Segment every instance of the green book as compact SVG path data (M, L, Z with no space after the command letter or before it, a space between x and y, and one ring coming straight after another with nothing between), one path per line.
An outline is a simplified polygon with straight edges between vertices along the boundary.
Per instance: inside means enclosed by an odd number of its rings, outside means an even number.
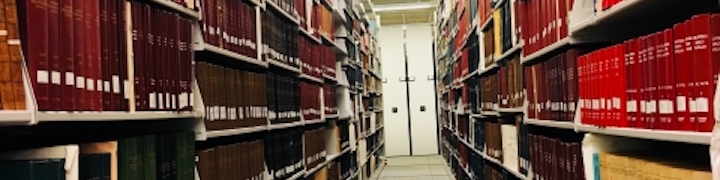
M156 180L157 175L156 156L156 140L154 135L143 136L144 140L144 142L143 157L144 177L145 180Z
M4 160L0 162L0 174L3 174L3 179L12 180L33 180L35 179L33 171L34 165L33 161L23 160Z

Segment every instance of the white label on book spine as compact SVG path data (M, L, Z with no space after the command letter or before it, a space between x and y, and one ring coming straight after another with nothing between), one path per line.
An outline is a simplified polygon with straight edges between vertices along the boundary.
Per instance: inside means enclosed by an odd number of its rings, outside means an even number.
M648 102L648 113L656 113L657 111L657 101L655 100L651 100L653 101Z
M164 99L164 95L162 93L158 93L157 95L158 101L157 100L158 104L158 108L161 109L165 109Z
M96 90L99 91L103 91L103 80L99 79L96 79Z
M8 35L8 31L6 30L0 30L0 36L7 36Z
M172 99L171 108L174 109L178 109L178 103L176 103L178 98L179 97L175 94L171 95L171 101Z
M123 81L124 85L124 98L126 99L130 99L132 96L132 92L134 91L131 91L130 82L127 80L125 80Z
M165 96L165 103L167 107L168 108L175 107L173 106L171 105L175 104L170 102L175 102L175 101L170 99L172 98L171 94L166 92L165 94L164 92Z
M120 94L120 80L119 76L115 75L113 75L112 78L112 83L113 93L118 94Z
M90 78L86 78L87 88L87 90L92 91L96 90L95 89L95 80Z
M227 119L227 111L226 107L222 106L220 108L220 119L224 120Z
M55 85L60 85L62 80L61 73L57 71L52 71L50 75L51 77L51 83Z
M698 97L696 100L696 108L697 112L708 112L709 110L709 102L708 98L704 97Z
M689 112L697 112L697 105L696 100L691 99L688 101L689 107Z
M104 81L103 84L103 88L104 92L109 93L111 92L111 88L110 84L111 85L110 81Z
M152 109L156 109L157 107L157 102L156 102L157 100L155 94L155 92L150 92L149 95L149 108Z
M626 105L626 111L629 112L637 112L637 101L633 100L629 100Z
M640 101L640 108L639 112L643 113L647 113L646 102L647 101Z
M8 41L7 39L7 44L10 45L20 45L21 43L22 42L18 39L9 39Z
M38 70L36 74L37 76L37 80L38 84L48 84L49 82L49 75L48 71L44 70Z
M612 99L613 109L619 109L621 108L620 99L619 97L613 97Z
M672 114L674 110L673 109L673 104L671 100L667 99L663 99L659 100L659 112L662 114Z
M687 107L686 98L685 96L677 96L676 99L676 103L678 112L683 112L687 111Z
M66 72L65 75L65 85L74 86L75 84L75 77L73 72Z

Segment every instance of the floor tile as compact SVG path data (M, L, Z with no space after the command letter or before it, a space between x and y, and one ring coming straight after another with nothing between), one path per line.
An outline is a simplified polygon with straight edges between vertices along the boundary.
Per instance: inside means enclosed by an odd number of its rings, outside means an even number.
M387 165L379 176L378 180L411 180L454 180L454 179L449 168L445 163L441 156L437 155L432 156L413 156L393 157L387 158Z

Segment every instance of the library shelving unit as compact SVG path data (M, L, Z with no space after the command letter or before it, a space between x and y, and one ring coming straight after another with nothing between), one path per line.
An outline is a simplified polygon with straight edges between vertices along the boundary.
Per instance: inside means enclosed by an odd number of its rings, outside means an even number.
M575 179L579 180L664 178L691 179L712 179L710 150L712 133L715 125L714 115L715 90L720 70L715 50L720 48L714 37L720 34L720 17L717 1L705 0L691 2L639 0L556 0L550 1L528 0L440 0L434 15L434 54L438 77L439 128L441 135L441 151L457 179Z
M40 173L48 179L183 179L187 180L246 179L306 179L365 180L384 164L384 134L382 115L382 87L378 41L379 19L372 10L362 9L373 4L366 0L105 0L88 2L77 0L8 0L0 2L2 17L0 64L0 132L0 144L0 174L11 179L28 179Z

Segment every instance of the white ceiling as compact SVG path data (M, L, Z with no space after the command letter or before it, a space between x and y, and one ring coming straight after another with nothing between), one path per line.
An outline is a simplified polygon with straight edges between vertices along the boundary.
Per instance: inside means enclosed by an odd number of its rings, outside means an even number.
M426 8L405 10L401 10L381 11L375 13L380 16L382 25L412 24L417 23L428 23L432 22L432 17L434 9L437 4L437 0L372 0L375 9L380 9L383 7L397 7L410 6L420 4L431 4L433 7Z

